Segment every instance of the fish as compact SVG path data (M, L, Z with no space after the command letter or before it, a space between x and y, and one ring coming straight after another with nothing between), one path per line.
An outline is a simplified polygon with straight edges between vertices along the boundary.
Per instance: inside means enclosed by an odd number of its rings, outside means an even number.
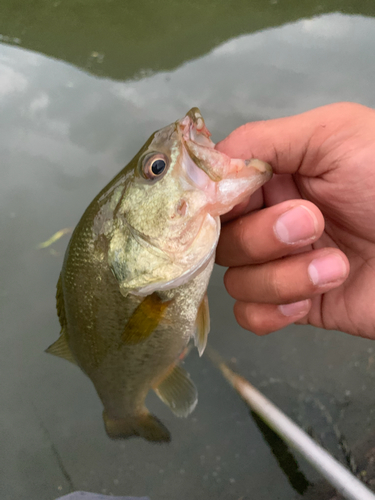
M91 380L104 407L103 418L108 437L118 439L139 436L151 442L168 442L172 438L164 424L145 407L145 398L151 389L179 417L186 417L195 409L198 397L196 386L180 362L191 338L201 356L204 351L210 327L207 287L214 264L216 248L220 233L220 215L229 211L272 177L272 166L256 159L232 159L216 150L199 108L194 107L182 118L154 133L130 162L91 202L73 232L67 248L56 292L56 307L61 329L59 338L46 351L75 363Z

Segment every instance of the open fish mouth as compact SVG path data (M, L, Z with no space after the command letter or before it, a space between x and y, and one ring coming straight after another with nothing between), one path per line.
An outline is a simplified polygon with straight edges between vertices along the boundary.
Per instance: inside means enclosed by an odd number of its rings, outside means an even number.
M196 186L207 192L207 188L211 184L208 180L216 184L224 180L228 181L244 179L244 180L252 178L251 183L255 188L259 187L272 177L272 169L270 165L262 161L255 159L250 159L246 160L231 158L219 151L215 149L215 144L210 138L211 135L198 108L194 106L186 115L183 119L177 122L180 128L185 155L186 170L190 178L195 182ZM200 175L195 172L198 170L202 171ZM253 188L251 192L256 191ZM202 173L207 174L202 176Z
M181 120L179 122L180 129L182 133L182 137L185 142L189 141L189 140L206 147L213 149L215 144L210 138L211 134L207 127L200 111L198 107L192 107L188 112L185 117Z
M212 162L212 158L219 157L223 155L214 149L215 144L210 138L211 134L206 125L199 108L193 106L184 117L176 123L181 135L183 150L183 157L184 169L188 179L193 182L194 186L207 193L214 190L212 181L215 183L221 180L220 174L218 176L210 166Z

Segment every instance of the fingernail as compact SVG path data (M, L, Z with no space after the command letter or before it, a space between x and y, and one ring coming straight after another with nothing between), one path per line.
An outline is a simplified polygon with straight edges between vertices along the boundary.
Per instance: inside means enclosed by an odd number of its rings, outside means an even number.
M341 256L335 253L335 254L326 255L322 257L312 260L308 267L308 273L311 280L314 285L322 285L330 283L341 279L345 277L347 273L347 266Z
M306 314L309 308L310 304L309 300L304 300L289 304L279 305L278 307L281 313L285 316L289 317L294 316L298 316L302 314Z
M298 206L289 210L280 216L276 222L274 228L275 233L279 240L285 243L296 243L302 241L311 239L316 235L317 229L317 220L314 214L310 210L303 206Z

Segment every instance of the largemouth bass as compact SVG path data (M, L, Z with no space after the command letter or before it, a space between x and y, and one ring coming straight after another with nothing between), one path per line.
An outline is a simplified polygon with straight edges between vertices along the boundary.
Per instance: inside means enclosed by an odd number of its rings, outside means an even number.
M215 251L220 232L220 215L227 212L272 177L271 166L260 161L232 159L215 150L199 108L192 108L185 117L154 133L131 161L95 198L86 210L73 233L67 249L57 288L57 310L61 328L60 338L46 351L76 363L91 379L104 406L103 416L107 433L112 438L139 436L151 441L170 441L170 435L165 426L145 408L145 397L151 388L177 416L188 416L197 404L197 390L189 375L177 362L192 337L201 356L205 348L210 324L206 291L214 263Z

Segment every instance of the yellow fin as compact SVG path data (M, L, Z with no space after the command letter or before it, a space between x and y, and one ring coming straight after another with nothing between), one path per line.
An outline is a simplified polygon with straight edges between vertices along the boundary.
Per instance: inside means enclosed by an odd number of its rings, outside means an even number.
M49 353L67 360L77 365L77 363L70 349L68 344L66 331L62 330L60 337L51 345L47 348L45 352Z
M155 416L147 412L137 416L124 418L115 419L108 416L106 412L103 412L103 418L107 434L111 439L125 439L130 437L139 436L149 441L156 442L169 442L171 438L169 431Z
M155 293L146 297L136 308L126 325L122 335L122 342L129 344L135 344L143 341L147 339L157 327L163 317L165 312L171 301L162 302L159 296Z
M194 409L198 400L198 394L195 385L186 371L180 365L173 365L165 377L154 390L160 399L166 404L167 404L175 415L181 417L187 417Z
M196 346L200 355L201 357L205 349L207 343L207 339L210 329L210 319L208 298L206 293L199 307L196 320L196 328L194 340Z

